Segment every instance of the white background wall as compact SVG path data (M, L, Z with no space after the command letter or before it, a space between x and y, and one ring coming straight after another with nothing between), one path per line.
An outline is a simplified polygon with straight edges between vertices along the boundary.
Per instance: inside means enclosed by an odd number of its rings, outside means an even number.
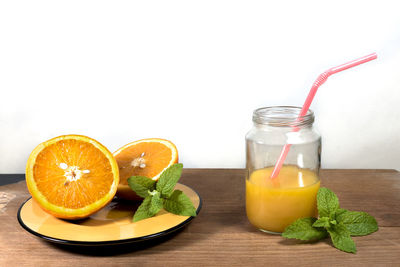
M181 161L187 167L244 167L244 136L251 126L252 111L257 107L273 105L302 105L313 81L325 69L376 51L380 59L330 77L320 89L311 107L316 113L316 125L323 137L323 168L400 168L400 18L396 1L225 1L217 0L187 1L102 1L14 0L0 2L0 86L1 94L0 117L0 173L23 173L28 155L36 145L54 136L71 133L88 135L103 143L112 151L129 142L146 137L160 137L170 139L177 145Z

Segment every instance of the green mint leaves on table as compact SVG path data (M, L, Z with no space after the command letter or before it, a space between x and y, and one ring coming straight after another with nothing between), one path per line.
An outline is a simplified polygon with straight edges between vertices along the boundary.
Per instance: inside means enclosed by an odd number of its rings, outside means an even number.
M174 164L168 168L161 174L159 179L157 182L146 177L140 176L133 176L127 179L130 187L136 194L144 199L142 203L136 211L133 217L133 222L135 222L152 217L158 213L162 208L171 213L184 216L196 216L196 210L189 197L179 190L174 190L175 185L181 177L183 166L182 164Z
M348 211L339 207L339 201L336 195L330 190L326 188L320 188L317 195L317 206L319 215L319 219L313 217L299 219L288 226L282 234L283 237L289 238L293 238L305 241L316 241L325 238L330 235L333 245L338 249L347 252L356 253L356 245L350 236L361 236L370 234L378 230L378 226L374 217L365 212Z

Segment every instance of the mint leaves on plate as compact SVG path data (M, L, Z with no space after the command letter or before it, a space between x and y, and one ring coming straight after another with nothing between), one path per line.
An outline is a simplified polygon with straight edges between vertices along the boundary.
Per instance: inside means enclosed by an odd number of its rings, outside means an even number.
M319 216L319 219L310 217L298 219L286 228L282 235L284 237L289 238L293 238L305 241L315 241L325 238L330 235L333 245L338 249L347 252L356 253L356 245L350 236L361 236L370 234L378 230L378 226L374 217L365 212L348 211L339 207L339 201L336 195L330 190L326 188L320 188L317 195L317 204Z
M159 179L157 182L146 177L142 176L133 176L127 179L130 187L136 194L144 199L142 203L136 211L133 217L133 222L135 222L152 217L158 213L163 208L167 211L174 214L186 216L196 216L196 210L189 197L184 194L181 190L174 190L175 185L181 177L183 166L182 164L174 164L168 168L161 174Z

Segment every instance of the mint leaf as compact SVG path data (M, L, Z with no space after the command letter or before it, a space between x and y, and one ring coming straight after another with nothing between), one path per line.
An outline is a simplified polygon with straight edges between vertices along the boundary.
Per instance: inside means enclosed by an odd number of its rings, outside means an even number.
M378 226L376 221L374 217L365 212L350 211L346 211L336 215L336 220L341 223L345 225L351 236L361 236L370 234L378 230Z
M163 207L163 202L161 198L161 194L158 191L154 190L154 191L150 193L152 195L151 202L149 210L149 213L154 215L158 213Z
M136 211L133 217L133 222L135 222L152 217L153 216L155 215L150 212L151 202L152 196L147 196L143 201Z
M351 238L350 234L346 227L343 223L338 223L337 225L333 225L333 226L327 229L331 237L332 242L334 246L340 250L347 252L355 253L356 251L356 247L354 242Z
M339 202L337 196L330 190L326 188L322 187L318 190L317 197L317 202L318 212L320 217L328 217L331 219L335 219L333 218L336 212L339 208Z
M152 217L158 213L162 207L162 201L160 197L160 193L156 191L153 191L150 195L146 197L136 211L133 217L133 222L135 222Z
M182 164L174 164L165 170L161 175L158 181L156 186L156 190L160 192L163 197L167 197L170 196L174 188L180 177L182 172L183 166Z
M348 210L340 208L336 211L335 215L335 219L336 218L340 215L346 212L348 212Z
M313 227L322 227L326 228L330 227L330 221L329 217L323 217L319 219L312 224Z
M196 216L196 210L191 201L183 192L179 190L175 190L170 196L169 198L165 199L164 200L164 209L171 213L184 216Z
M156 181L153 181L152 179L142 176L133 176L129 178L128 179L128 183L131 189L139 196L143 198L145 198L149 195L148 193L149 191L153 191L155 188Z
M293 238L306 241L311 240L317 240L325 238L327 234L326 230L322 228L314 228L312 225L316 222L317 218L308 217L310 218L302 218L297 220L287 227L283 233L282 234L283 237L288 238Z

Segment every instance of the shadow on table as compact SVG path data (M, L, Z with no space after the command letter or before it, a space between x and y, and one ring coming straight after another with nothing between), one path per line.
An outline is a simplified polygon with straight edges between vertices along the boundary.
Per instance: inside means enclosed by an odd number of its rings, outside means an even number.
M304 241L295 239L291 239L283 238L282 236L282 240L279 241L280 244L289 246L293 245L306 244L312 244L321 243L325 243L332 246L332 243L329 238L326 238L322 240Z
M137 242L121 244L109 245L86 246L78 245L70 245L41 241L54 248L68 252L73 253L91 256L98 256L102 257L119 255L124 254L135 252L158 246L180 234L185 229L179 229L179 230L164 236L149 240ZM176 249L176 243L174 246L170 246L171 249ZM167 249L168 251L169 247L164 245L163 250ZM189 240L186 242L194 242Z

